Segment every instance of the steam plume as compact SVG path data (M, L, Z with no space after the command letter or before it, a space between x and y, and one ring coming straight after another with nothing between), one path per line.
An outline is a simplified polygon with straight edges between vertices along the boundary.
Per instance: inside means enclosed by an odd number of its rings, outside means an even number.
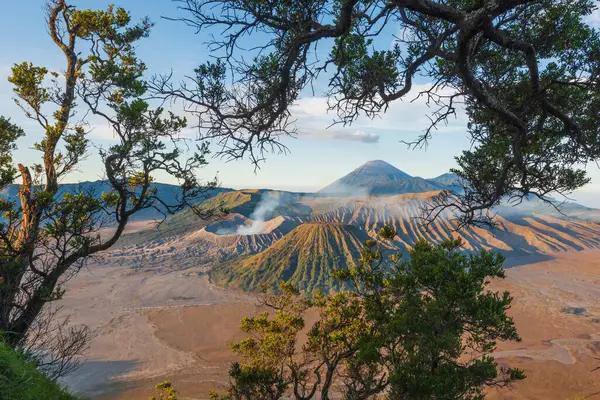
M261 198L259 203L251 215L252 223L249 225L241 225L237 227L236 233L239 235L249 235L261 233L263 230L264 224L268 216L279 206L280 202L279 200L265 193Z

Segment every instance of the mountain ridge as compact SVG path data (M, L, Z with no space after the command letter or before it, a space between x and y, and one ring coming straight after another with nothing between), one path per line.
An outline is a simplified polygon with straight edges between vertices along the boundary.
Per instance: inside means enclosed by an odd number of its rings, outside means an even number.
M65 193L77 193L79 192L92 193L99 196L103 192L107 192L111 191L111 185L105 180L98 180L94 181L86 181L60 184L58 189L57 196L60 197ZM173 184L154 182L151 187L157 189L157 196L167 204L178 204L177 198L180 187ZM168 212L163 208L161 212L152 208L147 208L139 211L132 216L131 220L158 219L163 219ZM0 198L17 200L20 184L8 184L0 192ZM227 188L214 188L209 195L209 199L223 192L229 192L234 190ZM199 199L200 203L207 199ZM159 210L162 205L158 204Z
M512 265L518 265L518 260L527 257L542 260L551 257L551 253L600 248L600 224L593 222L541 214L530 210L521 214L496 215L497 228L492 231L478 227L456 231L456 222L448 215L442 215L427 227L414 217L429 197L435 196L437 192L429 192L370 198L359 198L340 202L340 198L307 198L302 201L314 211L308 216L300 216L288 220L288 228L271 235L268 229L256 236L256 240L270 236L271 244L267 244L255 254L241 249L239 259L228 250L230 259L212 269L211 278L218 284L235 287L248 291L258 291L261 283L267 283L270 289L276 290L276 283L282 280L291 280L295 286L307 292L336 288L336 283L328 277L333 269L348 266L360 256L360 250L367 239L376 239L378 231L384 226L389 226L398 233L388 248L406 254L416 241L423 238L432 243L454 238L462 239L464 251L494 250L510 257ZM218 231L219 226L207 227L206 231ZM237 236L241 240L254 240L253 237ZM294 229L288 230L294 224L298 224Z
M393 195L397 194L425 192L448 189L451 189L451 185L444 184L445 182L436 180L443 177L446 178L443 174L436 178L428 179L412 176L399 169L383 160L373 160L365 163L344 176L321 189L317 193L322 194L347 196L356 197L362 195Z

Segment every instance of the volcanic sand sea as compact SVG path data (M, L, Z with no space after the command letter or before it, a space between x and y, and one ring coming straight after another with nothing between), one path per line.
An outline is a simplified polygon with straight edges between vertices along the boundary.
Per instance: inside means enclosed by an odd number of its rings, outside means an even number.
M219 389L226 383L229 365L235 358L229 351L227 344L244 336L238 330L240 318L257 312L255 296L227 290L211 285L202 268L193 268L182 271L167 265L163 270L134 270L129 266L107 263L91 265L68 283L66 298L60 302L64 312L70 314L73 322L88 324L96 335L87 354L88 360L84 367L65 380L68 385L95 400L128 400L147 399L156 383L170 379L185 399L206 399L210 390ZM489 399L571 399L577 396L600 399L600 371L591 372L600 362L594 357L600 357L600 250L550 254L551 260L509 268L505 280L491 282L494 290L509 290L515 299L510 312L523 339L521 343L500 343L496 356L501 364L523 368L529 378L510 389L490 390ZM562 311L568 307L586 308L582 315L573 315Z

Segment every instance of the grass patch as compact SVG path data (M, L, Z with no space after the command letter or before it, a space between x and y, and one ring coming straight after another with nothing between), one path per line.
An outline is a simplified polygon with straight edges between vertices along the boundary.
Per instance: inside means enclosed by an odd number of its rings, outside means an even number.
M0 400L82 400L81 398L68 394L65 390L38 371L34 365L12 349L0 342Z

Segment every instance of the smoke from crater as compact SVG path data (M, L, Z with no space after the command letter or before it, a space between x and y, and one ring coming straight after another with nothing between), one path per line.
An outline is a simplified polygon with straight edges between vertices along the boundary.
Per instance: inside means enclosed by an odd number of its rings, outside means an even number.
M273 211L281 204L280 200L266 193L265 193L250 216L251 223L237 226L238 227L224 228L220 229L215 233L222 235L232 234L243 235L252 235L262 233L264 229L264 225L267 219L272 216Z
M280 204L279 200L265 193L262 197L261 200L251 215L252 223L249 225L241 225L237 227L236 233L240 235L249 235L261 233L263 230L264 224L266 220Z

